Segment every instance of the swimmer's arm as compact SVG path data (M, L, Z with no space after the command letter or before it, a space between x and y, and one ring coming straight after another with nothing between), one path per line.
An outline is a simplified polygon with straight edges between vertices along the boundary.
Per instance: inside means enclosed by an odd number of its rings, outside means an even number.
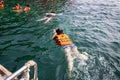
M43 17L45 18L38 19L37 21L42 21L47 19L47 17Z
M45 23L49 22L52 18L52 17L48 18L47 19L45 22Z
M48 15L56 16L56 14L54 13L46 13L46 17Z
M52 38L53 39L55 40L57 37L56 38L57 34L55 30L54 28Z

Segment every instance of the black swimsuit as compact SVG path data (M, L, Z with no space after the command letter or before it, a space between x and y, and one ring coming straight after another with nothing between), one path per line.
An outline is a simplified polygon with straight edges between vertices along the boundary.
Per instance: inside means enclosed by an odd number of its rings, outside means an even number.
M49 14L47 15L45 16L47 17L52 17L54 16Z

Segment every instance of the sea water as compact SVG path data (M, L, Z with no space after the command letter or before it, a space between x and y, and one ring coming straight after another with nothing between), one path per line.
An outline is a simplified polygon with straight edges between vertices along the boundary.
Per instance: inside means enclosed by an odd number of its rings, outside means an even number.
M120 1L118 0L58 0L49 1L43 0L45 1L39 0L20 0L22 1L16 0L5 0L5 8L1 10L0 11L0 64L1 64L5 67L12 72L14 72L24 65L24 63L31 59L37 62L38 66L38 76L39 80L95 80L120 80L120 44ZM67 66L68 63L63 50L58 46L55 43L51 38L53 29L57 29L58 28L62 28L65 33L69 35L73 42L78 48L79 52L87 52L89 56L90 54L90 58L89 60L85 62L77 59L72 63L74 63L73 67L72 76L71 78L68 77ZM26 4L30 4L31 10L29 13L16 13L11 10L12 8L16 3L18 3L24 8ZM59 14L59 13L63 15L61 15L55 16L51 21L46 24L45 25L43 20L43 22L39 22L35 21L37 20L44 17L46 13L51 12L49 11L54 11Z

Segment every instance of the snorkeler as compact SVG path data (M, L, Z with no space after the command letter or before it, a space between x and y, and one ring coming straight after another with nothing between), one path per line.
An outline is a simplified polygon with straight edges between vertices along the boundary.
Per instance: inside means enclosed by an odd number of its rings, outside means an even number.
M39 21L47 20L45 22L45 23L49 22L55 15L56 17L56 13L52 11L50 13L46 13L46 16L44 18L36 20Z
M87 54L82 54L78 51L77 46L75 46L69 37L69 36L62 32L64 31L62 29L58 29L53 31L53 36L52 37L54 41L55 41L57 45L61 46L64 50L65 51L68 63L68 67L70 71L72 70L73 66L73 59L72 55L73 55L77 58L81 59L82 60L86 60L84 61L88 60L88 58Z

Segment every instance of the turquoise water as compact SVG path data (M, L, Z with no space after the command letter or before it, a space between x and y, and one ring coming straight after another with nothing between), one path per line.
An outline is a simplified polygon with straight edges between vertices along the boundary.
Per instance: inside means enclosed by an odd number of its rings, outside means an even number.
M22 65L23 67L24 63L31 59L37 62L38 66L38 76L39 80L115 80L120 80L120 1L118 0L83 0L63 1L65 0L58 1L56 0L47 2L38 0L25 0L27 1L21 0L22 1L16 0L6 0L5 3L5 8L2 10L0 10L0 63L12 72L18 70ZM63 29L65 33L67 33L78 48L80 52L84 52L85 51L90 55L90 59L85 63L87 65L85 65L80 61L76 60L75 62L74 60L74 66L72 78L70 79L67 76L67 63L64 52L60 47L56 46L54 42L51 38L52 32L52 30L57 28L61 28ZM31 10L28 14L23 12L19 14L15 13L16 12L11 11L12 7L17 3L20 3L23 8L26 4L30 4L31 8ZM45 24L44 25L44 21L42 22L37 22L36 20L45 16L45 13L50 12L51 10L55 11L57 13L62 13L62 15L55 16L49 23Z

